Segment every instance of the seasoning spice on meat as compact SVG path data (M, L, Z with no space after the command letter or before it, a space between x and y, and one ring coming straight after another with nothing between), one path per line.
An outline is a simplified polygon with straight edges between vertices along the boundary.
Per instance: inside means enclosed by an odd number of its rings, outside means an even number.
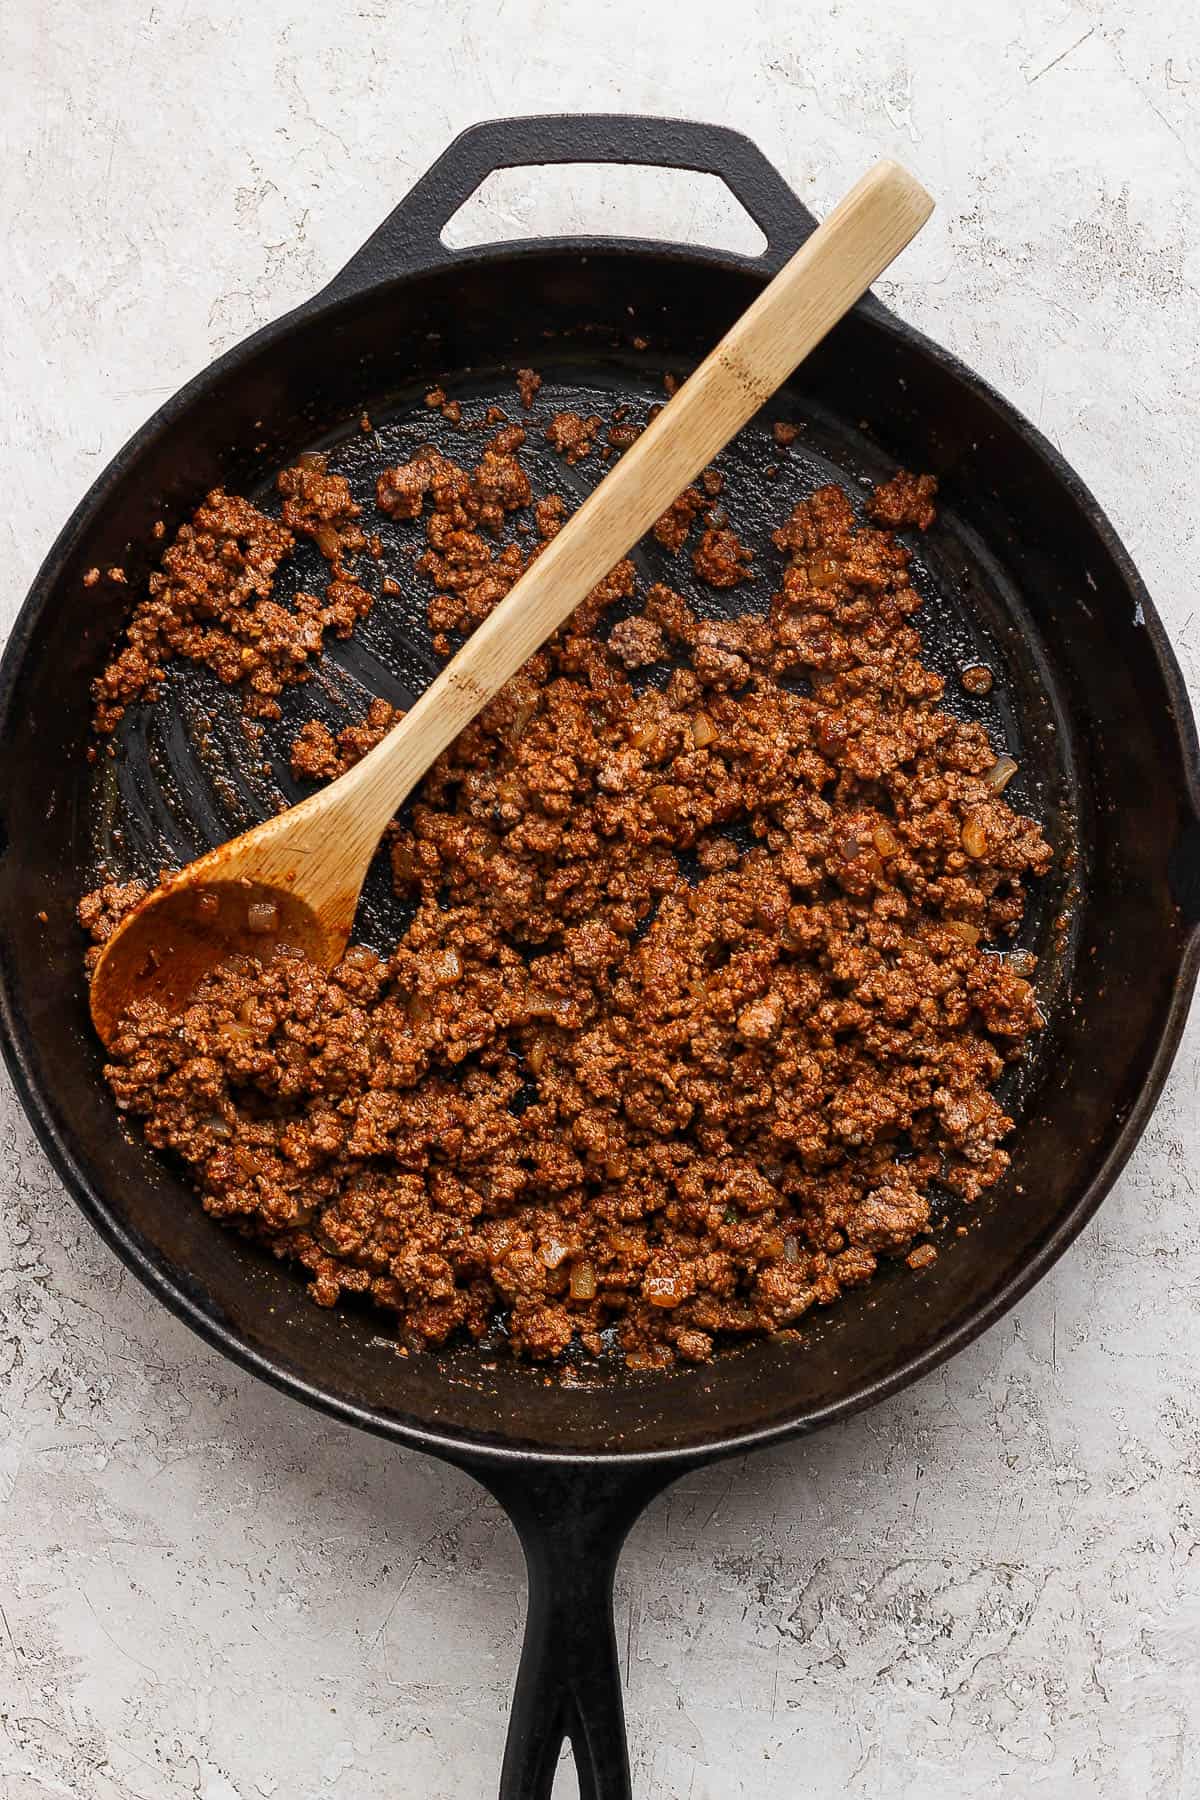
M561 411L553 416L546 428L545 435L552 448L564 456L568 464L574 465L589 454L603 422L599 415L591 415L586 418L572 411Z
M726 588L750 578L753 552L741 544L734 533L727 528L710 527L703 534L699 544L693 554L693 567L699 577L713 587Z
M935 517L934 503L937 487L936 479L929 474L916 475L902 469L889 481L877 486L868 503L868 510L872 518L883 526L895 530L910 526L923 530L928 529Z
M858 523L845 493L828 487L800 504L773 536L787 560L768 617L702 618L662 583L641 596L641 610L605 629L604 608L637 595L633 563L623 563L440 758L388 842L394 884L413 912L390 955L356 945L329 974L292 955L230 963L207 980L181 1017L141 1003L123 1021L106 1074L120 1109L189 1168L207 1210L307 1268L318 1303L360 1293L394 1314L408 1348L486 1334L501 1307L513 1352L542 1360L602 1347L611 1328L633 1367L704 1361L721 1341L784 1329L871 1278L882 1256L928 1265L935 1182L972 1202L1001 1178L1010 1123L991 1088L1041 1022L1032 984L995 952L1021 921L1024 882L1052 861L1042 832L1001 798L986 732L941 710L942 680L922 664L908 552L889 530ZM532 505L515 438L496 438L472 471L426 451L380 478L379 505L424 533L431 619L469 630L513 581L523 561L496 537L505 518ZM304 727L292 751L296 774L325 780L366 752L395 717L379 700L359 728ZM933 484L905 475L875 495L873 515L927 515ZM136 884L87 897L79 916L98 942L142 891ZM634 692L627 671L665 657L677 661L665 685ZM712 572L744 574L750 550L710 543ZM537 501L538 542L556 530L566 508Z
M522 406L527 411L532 408L535 398L543 383L541 374L529 368L521 368L516 371L516 383Z
M709 502L699 487L693 485L686 489L659 519L653 528L653 534L657 542L670 551L677 552L683 547L697 517L708 512Z
M272 519L246 501L215 488L163 554L161 569L150 575L147 595L135 605L120 650L93 684L95 730L110 735L131 702L155 700L167 661L176 659L205 665L225 684L241 686L245 713L252 718L277 718L282 689L309 678L327 630L346 638L371 608L372 596L351 578L345 560L366 544L344 476L327 474L323 455L313 453L280 474L277 486L284 497L282 522ZM313 536L333 575L323 598L299 592L291 609L272 597L275 575L299 534Z
M430 578L437 590L427 607L427 618L439 653L449 654L451 631L466 632L482 621L525 570L527 559L519 546L510 542L497 550L493 544L508 514L532 503L529 481L515 454L526 437L521 426L504 426L486 442L478 467L470 472L428 447L407 463L385 470L377 482L377 505L396 521L418 520L429 502L425 552L416 565L419 571Z

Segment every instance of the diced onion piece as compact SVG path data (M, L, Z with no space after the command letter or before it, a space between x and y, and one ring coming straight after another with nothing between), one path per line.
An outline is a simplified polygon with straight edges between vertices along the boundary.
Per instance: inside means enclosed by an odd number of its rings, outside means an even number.
M570 1253L569 1246L560 1239L550 1237L541 1243L539 1252L542 1262L548 1270L555 1270L566 1260Z
M526 999L526 1015L533 1019L544 1019L562 1023L570 1013L571 1002L568 997L550 993L534 988L528 991Z
M967 855L976 860L983 858L988 852L988 839L985 824L978 813L972 813L965 819L961 833L962 846Z
M982 935L980 929L966 921L954 919L944 921L945 929L972 947L978 944Z
M328 459L326 453L315 451L304 451L297 459L298 466L306 471L323 472L326 468Z
M462 964L458 951L451 946L438 952L433 963L435 978L441 985L454 985L462 978Z
M660 823L670 826L678 824L679 812L676 790L671 785L659 784L651 788L648 797L651 810Z
M901 842L892 829L886 822L882 822L873 829L872 838L875 849L881 857L892 856L896 855L902 848Z
M799 1239L793 1235L787 1235L783 1241L783 1256L785 1261L790 1264L798 1264L801 1259L801 1250Z
M352 945L346 951L343 961L348 967L359 970L366 970L374 968L379 960L375 951L364 945Z
M250 932L257 934L267 934L276 930L279 922L279 909L277 903L270 901L254 901L249 904L247 915L247 927Z
M841 576L843 565L838 559L829 555L822 555L810 559L807 565L807 573L810 584L819 589L827 588L835 584Z
M703 749L715 740L718 735L717 727L711 717L702 709L693 714L692 725L692 735L695 748Z
M537 702L535 698L528 698L518 703L515 709L512 723L509 734L509 743L516 743L521 739L536 709Z
M644 1278L642 1286L643 1296L653 1305L662 1309L671 1309L679 1305L685 1297L685 1285L678 1273L664 1273L662 1274L649 1274Z
M570 1293L572 1299L585 1302L596 1299L597 1283L595 1271L591 1262L585 1259L577 1262L572 1266L570 1277Z
M253 1039L255 1034L252 1027L242 1022L235 1020L230 1020L222 1023L218 1028L218 1034L227 1041L245 1042Z
M1001 794L1018 771L1018 763L1010 756L1006 754L1000 756L990 770L983 777L994 794Z

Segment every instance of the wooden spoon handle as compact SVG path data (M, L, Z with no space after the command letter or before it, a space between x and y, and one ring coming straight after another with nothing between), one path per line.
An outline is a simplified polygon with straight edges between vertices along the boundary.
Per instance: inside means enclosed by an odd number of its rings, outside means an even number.
M932 199L910 174L892 161L881 161L859 181L711 352L422 695L403 721L352 772L357 810L367 831L377 834L441 752L557 628L776 390L917 233L933 209Z

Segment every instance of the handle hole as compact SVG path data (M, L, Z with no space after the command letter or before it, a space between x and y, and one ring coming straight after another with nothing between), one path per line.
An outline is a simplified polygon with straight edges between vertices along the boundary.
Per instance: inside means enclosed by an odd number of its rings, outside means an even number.
M568 1738L563 1744L552 1790L551 1800L579 1800L580 1790L576 1764L572 1743Z
M621 235L699 244L747 256L761 256L768 240L718 175L655 167L647 180L646 166L580 163L498 170L487 177L444 226L441 240L449 250L545 235Z

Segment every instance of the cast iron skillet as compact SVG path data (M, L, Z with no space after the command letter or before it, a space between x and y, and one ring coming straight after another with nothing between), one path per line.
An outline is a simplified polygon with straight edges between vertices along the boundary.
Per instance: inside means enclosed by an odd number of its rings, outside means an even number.
M290 784L285 747L303 717L356 717L370 691L410 698L433 670L415 578L390 538L384 565L406 581L308 686L293 691L285 724L248 757L230 694L190 681L126 720L117 758L86 766L90 683L156 553L152 522L174 528L214 482L256 493L301 449L323 444L366 494L381 463L446 428L420 401L436 379L477 413L492 399L518 417L512 369L539 367L550 403L628 400L637 409L662 396L662 370L686 371L814 226L794 194L744 137L677 121L600 116L494 121L460 136L324 293L220 359L166 404L113 461L63 529L20 614L0 670L0 1018L9 1070L48 1155L96 1228L163 1303L241 1365L332 1415L452 1461L480 1479L510 1512L527 1553L530 1609L501 1789L504 1800L545 1800L564 1736L572 1739L584 1800L621 1800L630 1790L611 1610L612 1575L626 1530L653 1493L697 1464L840 1420L915 1379L978 1335L1043 1274L1101 1202L1144 1127L1172 1059L1196 973L1200 872L1196 740L1179 671L1145 590L1098 505L1047 442L977 377L869 298L838 328L779 403L806 431L786 456L756 424L726 456L732 523L760 546L797 497L831 476L852 485L904 465L939 476L941 519L918 550L925 645L965 712L955 668L982 658L998 672L992 698L970 704L1023 765L1015 798L1043 818L1061 855L1030 910L1025 941L1040 952L1048 1028L1038 1054L1007 1096L1019 1118L1011 1177L919 1279L904 1269L845 1299L794 1342L763 1342L682 1375L633 1377L598 1369L565 1387L478 1351L401 1359L380 1316L315 1309L297 1277L207 1220L179 1178L116 1127L88 1020L73 907L101 855L119 873L189 856L260 816ZM622 162L717 173L767 235L762 259L628 240L550 240L448 252L439 230L494 168L555 162ZM382 881L364 903L363 934L390 929ZM82 586L85 569L125 564L131 587ZM736 604L766 601L770 570ZM595 456L574 473L584 486L601 472ZM563 486L557 462L536 477Z

